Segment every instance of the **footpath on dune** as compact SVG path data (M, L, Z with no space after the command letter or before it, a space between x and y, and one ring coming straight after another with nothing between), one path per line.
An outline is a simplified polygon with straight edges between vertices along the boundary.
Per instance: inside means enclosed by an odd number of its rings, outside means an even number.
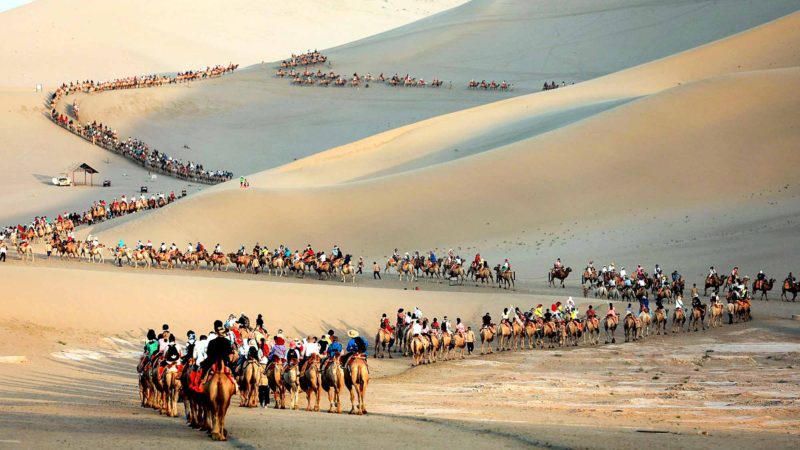
M314 242L359 242L361 252L385 252L386 245L417 247L440 241L461 242L527 229L532 225L547 227L589 216L606 217L624 212L646 186L670 186L647 193L647 200L666 208L725 202L769 184L779 184L794 179L791 168L800 157L794 150L800 138L796 112L800 106L800 95L789 88L800 81L800 12L735 36L699 48L572 87L517 98L440 117L395 130L270 171L249 177L252 188L241 191L235 183L217 186L174 206L125 223L101 225L96 231L110 239L184 241L219 241L229 248L277 236ZM506 143L478 154L426 168L368 179L368 175L463 142L511 122L525 123L543 112L621 98L634 100L545 134ZM607 191L596 188L611 183L620 201L609 201Z

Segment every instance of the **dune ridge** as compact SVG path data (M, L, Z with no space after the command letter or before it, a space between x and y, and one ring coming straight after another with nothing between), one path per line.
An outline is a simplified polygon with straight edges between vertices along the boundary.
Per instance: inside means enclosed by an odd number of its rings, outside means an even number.
M250 176L252 188L241 192L235 184L220 185L171 208L115 226L97 228L99 232L128 239L151 238L179 240L213 239L230 247L274 237L329 242L357 242L366 252L384 252L387 240L416 248L443 241L460 242L494 237L533 227L550 227L588 217L624 216L640 195L661 208L689 207L707 202L727 202L766 185L790 182L794 176L788 168L799 160L791 150L799 141L796 113L800 97L786 88L800 80L798 47L800 14L793 14L769 24L687 52L572 87L512 99L435 118L385 133L270 171ZM474 155L431 166L370 179L368 175L462 142L514 120L533 120L550 107L632 97L637 99L538 136L506 143ZM598 188L603 179L612 180L619 201L608 201L608 192ZM425 233L409 233L422 220ZM744 174L732 184L733 174ZM276 220L272 218L302 218L298 220ZM663 186L650 192L646 186Z

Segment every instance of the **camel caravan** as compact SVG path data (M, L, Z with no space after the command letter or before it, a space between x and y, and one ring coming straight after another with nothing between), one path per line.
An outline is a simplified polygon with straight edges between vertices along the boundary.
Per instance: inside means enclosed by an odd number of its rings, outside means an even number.
M225 419L233 397L238 394L240 407L268 407L272 399L275 409L299 409L301 394L306 398L306 411L319 412L323 392L328 395L328 413L342 413L342 397L349 391L351 407L350 414L366 415L366 393L369 382L369 371L367 362L368 344L355 330L348 330L349 341L344 349L332 329L320 337L308 337L302 340L286 338L280 329L273 337L264 327L263 317L259 314L254 327L243 312L238 318L233 314L224 322L217 320L211 332L198 338L192 330L188 331L186 345L180 348L166 323L159 335L150 330L137 368L141 406L152 408L169 417L179 417L179 404L183 403L185 420L191 427L207 432L213 440L225 441L228 437Z
M500 82L496 82L495 80L488 82L484 80L477 82L474 78L467 83L467 88L470 90L493 90L508 91L513 90L513 85L505 81Z
M438 259L434 251L430 251L427 255L422 255L417 251L412 255L407 252L401 257L396 248L391 256L387 259L383 272L388 275L392 270L398 274L400 281L412 282L424 278L426 282L435 281L441 282L447 278L454 284L462 285L468 280L475 282L476 286L495 286L515 290L516 272L512 270L507 258L504 263L495 265L493 269L489 269L489 264L478 252L469 264L451 249L447 253L443 260Z
M51 94L48 99L51 121L72 133L105 149L117 153L146 167L150 170L182 179L207 184L215 184L232 179L232 172L221 170L205 170L201 164L190 161L186 162L157 151L138 139L130 138L126 141L118 139L116 130L95 121L83 124L78 114L79 106L77 99L73 100L70 107L66 108L66 113L59 112L58 105L63 98L73 94L81 93L89 95L105 91L154 87L172 84L185 83L218 77L231 73L238 68L238 63L225 66L220 65L204 69L180 72L174 76L154 75L128 77L105 82L98 82L91 80L64 83Z
M694 298L690 308L685 308L680 297L673 312L659 305L653 314L646 303L641 303L638 312L632 310L630 303L624 316L619 315L611 302L604 317L600 318L591 304L581 316L571 296L564 305L559 301L546 308L541 304L524 311L512 306L503 309L499 324L494 323L488 311L482 318L482 325L478 332L480 346L478 350L481 355L502 351L578 346L582 342L589 345L598 345L602 333L606 344L615 344L617 328L621 328L625 342L632 342L655 335L663 335L717 328L722 325L723 317L727 312L729 324L751 321L749 298L735 299L729 298L726 306L715 294L709 305L703 305L698 296ZM429 364L458 357L462 359L471 354L477 342L474 332L457 317L455 327L446 319L429 321L418 308L406 312L400 308L394 327L390 325L385 313L375 339L375 356L381 359L385 353L391 358L393 351L411 359L411 365Z

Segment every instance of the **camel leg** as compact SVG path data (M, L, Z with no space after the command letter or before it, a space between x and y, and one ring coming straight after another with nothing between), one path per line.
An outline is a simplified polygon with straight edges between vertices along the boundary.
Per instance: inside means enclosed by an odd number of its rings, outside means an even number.
M351 406L350 414L354 414L356 413L355 406L355 399L356 393L355 395L354 389L356 389L356 386L353 386L349 391L350 396Z

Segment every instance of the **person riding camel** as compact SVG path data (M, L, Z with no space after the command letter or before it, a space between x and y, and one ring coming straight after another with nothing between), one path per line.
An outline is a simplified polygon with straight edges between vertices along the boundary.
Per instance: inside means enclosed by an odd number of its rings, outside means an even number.
M502 313L501 316L501 324L505 324L509 326L511 326L510 320L511 313L509 312L509 308L504 308Z
M465 337L466 329L465 325L463 323L460 318L457 318L456 327L455 329L456 333L462 337Z
M594 273L595 271L594 264L593 260L591 260L587 263L586 270L590 273Z
M713 278L717 276L717 272L714 267L715 266L710 266L709 271L708 278Z
M589 305L586 312L586 319L589 320L596 318L596 311L594 310L592 305Z
M286 351L285 340L283 335L279 330L278 334L273 338L274 343L269 352L268 359L271 362L275 362L277 363L286 361Z
M339 249L338 245L334 245L332 249L331 256L331 261L334 262L343 256L340 249Z
M388 330L391 334L393 331L393 329L390 324L390 321L386 314L384 313L381 318L380 323L380 329Z
M566 308L568 312L570 312L576 309L576 306L573 297L569 296L566 303Z
M660 280L660 278L662 274L662 269L659 264L655 264L654 271L654 276L658 277Z
M663 301L662 303L662 298L657 296L656 299L656 312L661 311L659 310L664 310Z
M303 340L303 348L301 366L301 373L305 372L308 363L313 357L315 355L319 356L321 351L321 347L316 336L308 337Z
M286 366L289 367L293 365L297 365L300 359L300 353L297 347L297 343L292 339L289 343L289 349L286 353Z
M738 282L739 278L739 270L738 266L735 266L732 270L730 276L731 282L734 283Z
M438 321L438 318L434 317L433 321L430 326L430 332L436 334L440 331L440 325Z
M704 311L705 309L704 305L702 305L700 298L696 298L692 299L692 307L695 308L699 308Z
M678 296L675 301L675 307L676 311L679 309L683 310L683 302L682 297Z
M352 339L350 339L345 349L347 353L342 357L342 367L346 366L348 361L355 353L366 358L368 357L368 345L364 338L360 337L357 331L350 329L347 334Z
M759 270L759 272L756 277L756 280L759 281L764 281L766 280L766 276L763 271L764 270Z
M434 265L438 262L437 257L432 249L429 253L429 267Z
M162 242L159 248L159 253L161 254L166 253L167 249L166 244L163 242Z
M315 252L312 247L310 243L309 245L308 243L307 248L303 255L304 258L312 258L315 256Z
M210 368L220 361L224 363L227 368L230 364L230 355L234 352L230 342L225 336L225 330L221 320L215 320L213 328L217 335L214 339L209 341L206 351L206 357L200 365L200 371L195 380L199 380L199 383L195 383L195 387L200 387L204 384Z
M444 316L441 325L441 330L442 334L450 334L452 330L452 326L450 321L449 321L447 316Z
M218 243L217 243L214 248L213 256L220 256L223 254L222 251L221 245Z
M563 267L563 264L560 258L557 258L554 264L553 268L557 271Z
M397 312L396 319L396 324L398 327L402 327L405 323L406 313L405 315L404 308L399 308Z
M237 252L237 256L244 256L246 253L245 245L243 243L238 250Z
M480 253L476 253L476 254L473 261L474 265L479 268L482 266L482 259Z
M609 317L616 318L619 316L614 308L614 307L613 303L609 303L609 304L608 310L606 315L607 319Z
M153 329L149 329L147 335L147 340L144 347L144 353L147 357L151 357L158 352L159 346L155 331Z
M187 247L186 254L187 255L191 255L194 251L195 248L191 242L189 242Z
M194 349L196 345L196 336L194 331L190 330L187 333L187 343L184 349L183 354L183 363L186 364L190 358L192 358L194 354Z
M396 247L393 252L391 257L394 262L399 262L400 260L399 250Z
M488 311L482 318L482 329L487 328L491 328L492 324L492 320L490 315Z
M507 272L511 270L511 267L509 262L508 259L505 259L501 269L502 272Z
M637 279L642 280L646 277L645 276L643 268L641 265L637 265L637 268L635 272L636 276Z

